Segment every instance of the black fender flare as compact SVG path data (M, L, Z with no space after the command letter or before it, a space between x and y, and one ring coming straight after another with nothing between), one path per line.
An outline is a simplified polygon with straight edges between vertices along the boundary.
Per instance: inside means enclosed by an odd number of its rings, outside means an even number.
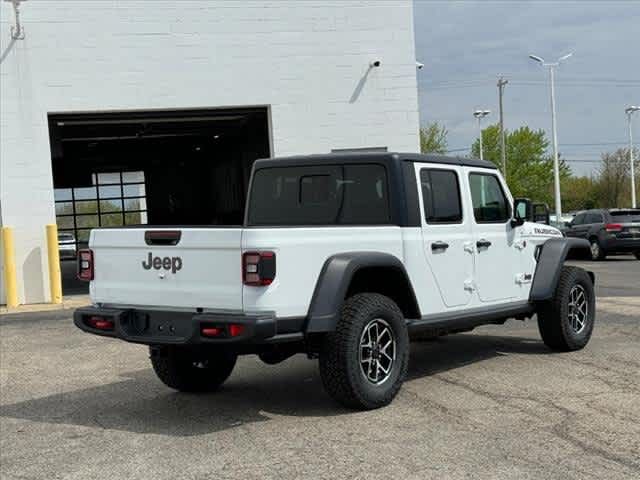
M552 298L556 289L560 276L561 270L565 261L570 254L576 255L582 253L588 253L590 245L587 240L575 238L565 238L553 238L546 241L541 247L530 293L529 300L533 302L545 301ZM587 272L595 285L595 275L591 271Z
M318 278L307 315L306 333L318 333L334 331L340 315L343 302L347 294L354 275L362 268L377 267L386 267L396 270L402 274L406 280L410 296L416 309L419 313L416 297L404 265L400 259L391 254L380 252L347 252L331 256L325 262Z

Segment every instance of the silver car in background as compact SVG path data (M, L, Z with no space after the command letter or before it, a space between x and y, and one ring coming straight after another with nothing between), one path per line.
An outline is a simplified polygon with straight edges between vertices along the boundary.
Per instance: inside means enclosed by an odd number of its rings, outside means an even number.
M74 261L76 258L76 241L75 237L73 233L62 233L58 232L59 255L61 260L73 259Z

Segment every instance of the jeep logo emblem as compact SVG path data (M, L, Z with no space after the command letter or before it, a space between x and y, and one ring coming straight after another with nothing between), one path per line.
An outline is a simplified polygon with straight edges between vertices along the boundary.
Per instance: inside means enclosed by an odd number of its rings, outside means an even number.
M182 268L182 259L179 257L165 257L163 258L158 256L154 257L149 251L147 260L142 260L142 266L145 270L149 270L152 268L156 270L164 269L165 270L170 270L174 274Z

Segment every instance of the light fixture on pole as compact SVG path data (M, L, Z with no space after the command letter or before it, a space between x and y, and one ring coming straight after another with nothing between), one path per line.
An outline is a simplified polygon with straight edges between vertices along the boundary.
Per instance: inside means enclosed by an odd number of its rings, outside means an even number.
M554 72L554 67L556 67L563 61L571 57L573 53L570 53L561 57L555 62L548 63L541 57L534 55L529 55L529 58L539 63L543 66L549 67L550 77L551 102L552 118L553 151L554 165L554 185L556 222L560 222L562 213L560 187L559 163L558 156L557 133L556 122L555 99Z
M631 174L631 190L632 208L637 208L636 200L635 183L634 160L633 148L632 123L632 114L635 112L640 111L640 106L633 106L633 105L625 109L625 113L627 114L628 122L629 144L630 176Z
M482 135L481 120L486 116L490 114L492 112L489 110L476 110L473 114L476 119L477 117L479 130L480 150L480 159L483 160L483 144Z

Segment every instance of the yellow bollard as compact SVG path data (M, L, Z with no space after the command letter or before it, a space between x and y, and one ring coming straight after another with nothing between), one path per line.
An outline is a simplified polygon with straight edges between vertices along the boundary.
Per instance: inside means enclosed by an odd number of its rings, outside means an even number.
M57 225L53 224L48 224L46 228L48 256L49 275L50 283L51 303L58 304L62 303L61 273L60 268L59 250L57 230Z
M3 248L4 270L5 289L6 297L6 303L8 308L14 308L18 306L17 281L15 259L15 254L13 236L13 230L9 227L2 227L2 242Z

